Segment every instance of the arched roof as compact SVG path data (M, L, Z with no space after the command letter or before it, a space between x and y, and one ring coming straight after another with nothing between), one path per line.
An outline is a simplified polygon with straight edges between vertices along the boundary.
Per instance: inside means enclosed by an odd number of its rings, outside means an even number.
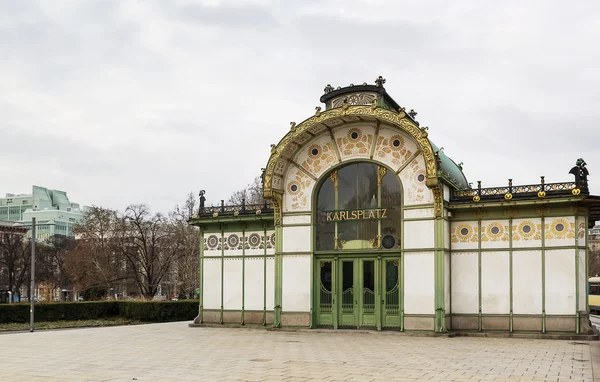
M344 102L342 107L335 108L322 112L317 108L316 114L298 125L293 123L290 130L277 145L272 145L271 154L264 174L264 193L266 198L272 198L276 194L282 194L284 189L282 179L288 163L298 148L315 136L330 128L345 123L363 121L381 121L397 127L413 138L425 160L426 174L426 183L428 187L434 187L438 185L438 174L435 155L428 137L427 131L421 128L402 110L396 111L381 107L374 103L369 106L361 105L351 106Z
M460 190L470 188L468 181L462 170L462 166L458 165L439 148L430 139L429 141L437 158L438 176L444 180L451 186Z

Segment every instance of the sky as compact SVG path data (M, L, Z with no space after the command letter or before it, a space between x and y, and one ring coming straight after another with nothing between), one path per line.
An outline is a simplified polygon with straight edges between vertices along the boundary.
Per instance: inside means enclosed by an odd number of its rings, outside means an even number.
M514 184L534 184L545 174L547 182L573 181L569 171L581 156L588 163L591 193L600 193L600 1L482 1L314 0L195 1L173 0L0 0L0 193L30 193L33 184L67 191L70 201L122 210L131 204L147 203L154 212L165 212L184 202L188 193L206 189L207 204L216 203L249 184L266 164L272 143L276 143L289 131L290 121L300 122L313 114L326 85L341 86L373 81L380 75L386 78L385 89L401 106L418 111L417 120L429 129L429 137L458 163L462 162L469 182L482 181L483 187L503 186L512 178Z

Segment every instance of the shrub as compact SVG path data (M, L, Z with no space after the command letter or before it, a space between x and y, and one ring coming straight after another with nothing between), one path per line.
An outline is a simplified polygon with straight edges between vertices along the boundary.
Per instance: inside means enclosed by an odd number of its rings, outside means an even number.
M198 300L184 300L179 302L157 301L123 301L119 302L120 308L120 317L127 318L147 322L156 322L179 321L192 320L198 315Z
M194 319L198 313L198 300L186 300L177 302L157 301L108 301L86 302L50 303L39 303L35 305L35 321L67 321L112 318L120 317L147 322L184 321ZM29 321L29 304L0 304L0 323L24 323Z

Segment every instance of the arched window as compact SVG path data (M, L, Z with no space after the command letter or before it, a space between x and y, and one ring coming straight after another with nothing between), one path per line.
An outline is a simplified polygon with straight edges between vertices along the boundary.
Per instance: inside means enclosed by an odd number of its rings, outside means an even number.
M401 194L401 186L397 175L383 166L372 163L354 163L332 170L321 185L317 194L316 215L316 234L315 247L317 251L363 249L384 249L391 250L400 248Z

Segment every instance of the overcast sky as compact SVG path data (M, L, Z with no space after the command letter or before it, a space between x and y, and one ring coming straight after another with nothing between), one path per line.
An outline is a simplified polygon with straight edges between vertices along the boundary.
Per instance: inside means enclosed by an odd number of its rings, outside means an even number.
M570 169L581 156L588 162L591 192L600 195L600 1L384 1L318 0L286 1L38 0L0 0L0 193L29 193L33 184L67 191L72 202L123 209L130 204L145 202L156 212L165 212L184 202L187 192L205 189L208 203L217 203L253 180L269 158L271 143L277 143L289 129L289 121L300 122L313 114L326 83L338 86L374 81L379 74L387 78L386 89L400 105L417 110L420 124L429 127L430 138L457 162L464 162L464 172L471 183L481 179L484 187L505 185L510 177L517 184L537 183L543 174L548 182L571 181Z

